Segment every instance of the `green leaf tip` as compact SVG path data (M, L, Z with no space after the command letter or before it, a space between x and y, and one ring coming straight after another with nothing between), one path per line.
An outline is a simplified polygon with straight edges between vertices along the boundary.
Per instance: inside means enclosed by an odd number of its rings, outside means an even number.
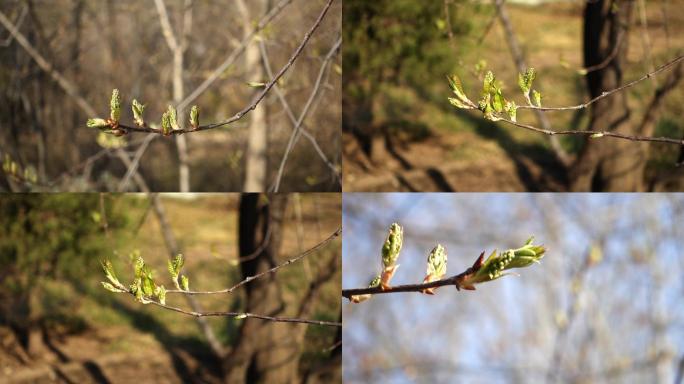
M141 127L143 127L145 124L143 116L145 105L142 104L135 99L132 102L132 111L134 116L134 120L135 124Z
M109 123L105 119L97 118L92 118L87 120L87 127L92 128L96 128L100 129L107 128L109 127Z
M350 297L350 302L353 303L359 303L367 300L371 298L372 295L368 294L363 294L365 295L354 295ZM368 287L371 288L375 288L381 285L382 277L382 275L376 275L369 283Z
M451 104L458 108L463 109L472 109L472 102L468 98L465 93L462 87L462 84L459 77L455 75L447 76L447 80L452 91L456 97L455 98L449 97L448 100Z
M428 256L427 261L427 275L432 276L436 278L435 280L440 279L446 274L447 266L447 253L445 248L441 244L437 244L432 250Z
M182 290L187 291L189 291L189 281L187 277L187 276L182 275L184 276L181 276L181 284Z
M199 128L199 107L195 105L193 105L190 111L190 124L193 130L195 130Z
M536 90L533 90L533 99L535 106L540 107L541 107L541 100L542 96L541 93Z
M181 289L179 283L178 279L182 268L184 264L184 258L182 254L178 254L173 260L169 260L167 264L169 273L170 273L173 282L176 288L179 290Z
M398 223L394 223L390 226L388 235L383 245L381 253L382 253L382 258L383 266L386 268L394 266L399 256L402 247L403 237L403 229Z
M103 285L107 284L106 289L109 289L109 286L118 290L125 292L126 290L123 284L117 278L112 264L107 258L101 262L101 264L106 277L110 283L103 282Z
M114 123L118 123L120 119L121 113L121 100L120 95L118 89L113 89L110 102L110 115L111 119Z
M506 275L505 271L516 268L524 268L536 263L539 263L546 253L546 247L533 244L534 238L530 237L523 246L517 249L510 249L504 252L498 253L495 249L486 260L479 259L471 269L470 273L466 274L459 282L460 286L466 289L474 289L474 285L494 280Z

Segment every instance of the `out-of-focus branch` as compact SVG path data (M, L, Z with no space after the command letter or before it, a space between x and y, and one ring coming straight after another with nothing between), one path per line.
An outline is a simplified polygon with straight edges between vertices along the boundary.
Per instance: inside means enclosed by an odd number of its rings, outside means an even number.
M298 140L302 124L308 113L313 102L318 94L321 87L323 78L327 70L332 59L341 46L342 41L341 36L326 55L321 66L320 70L312 91L301 113L299 118L296 122L289 140L278 170L276 180L273 187L273 191L278 193L283 174L284 168L290 153ZM262 52L265 53L265 49L262 45Z
M498 17L504 30L507 42L519 73L524 73L527 67L524 61L524 56L517 39L511 22L504 4L504 0L495 0L495 4ZM556 137L551 137L550 140L553 150L560 162L566 165L570 165L570 158L567 152L565 151ZM545 115L539 111L535 111L535 116L542 129L550 130L551 124Z

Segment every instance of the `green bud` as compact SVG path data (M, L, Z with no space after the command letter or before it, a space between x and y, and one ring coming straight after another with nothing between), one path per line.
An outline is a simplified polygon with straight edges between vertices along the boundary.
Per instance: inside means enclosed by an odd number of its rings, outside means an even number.
M143 127L145 124L143 116L145 105L139 103L135 98L132 103L132 109L134 117L134 121L137 126Z
M177 113L176 109L172 106L168 105L168 115L170 126L173 130L179 130L180 128L178 124L177 117Z
M388 268L394 266L401 250L403 238L403 230L401 226L397 223L393 223L390 227L388 235L386 240L383 245L382 250L382 257L383 267Z
M520 73L518 77L518 84L521 90L525 96L529 103L530 98L529 97L529 93L532 87L533 82L536 77L536 72L534 68L528 68L524 73Z
M106 290L116 293L124 293L127 292L123 289L118 288L111 284L107 282L101 282L101 283Z
M537 107L541 107L541 100L542 96L541 93L536 90L533 90L533 98L534 102Z
M101 262L101 264L106 277L111 283L114 286L125 291L124 287L117 278L115 274L114 269L112 263L108 260L106 259Z
M190 124L192 128L196 130L199 126L199 110L198 106L194 105L193 105L190 111Z
M181 275L181 286L184 291L189 291L189 281L187 277L183 275L182 277Z
M437 246L433 248L427 259L427 275L435 277L436 279L440 279L446 274L447 266L447 253L444 247L440 243Z
M488 71L485 76L484 78L483 85L483 93L489 94L493 92L495 88L494 80L495 82L495 77L492 71Z
M155 288L155 295L160 303L165 306L166 291L165 287L163 285Z
M88 119L87 123L87 127L92 128L96 128L100 129L109 127L109 123L104 119L98 118L91 118L93 119Z
M110 103L110 114L111 120L116 123L120 120L121 110L121 101L118 89L113 89L111 98Z
M161 125L162 130L162 134L166 136L170 135L171 129L171 123L170 119L169 112L164 112L162 116Z
M506 101L506 103L504 107L504 111L508 114L511 121L516 122L517 122L516 118L517 112L517 106L514 101Z

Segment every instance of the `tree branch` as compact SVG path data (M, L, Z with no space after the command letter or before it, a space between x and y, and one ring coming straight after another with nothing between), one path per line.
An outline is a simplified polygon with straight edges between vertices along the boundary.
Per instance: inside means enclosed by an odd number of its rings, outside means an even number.
M167 294L172 293L190 295L202 295L217 294L230 293L234 291L238 288L254 280L269 274L278 272L277 271L281 268L296 262L308 255L315 252L329 243L340 235L343 228L339 226L337 230L325 239L307 250L288 260L269 269L252 276L248 277L229 288L215 291L196 291L174 290L166 290Z
M459 290L462 288L461 283L466 276L472 272L471 268L457 275L431 282L418 284L408 284L388 287L384 289L380 286L363 288L349 289L342 289L342 296L352 301L352 296L386 294L404 292L413 292L422 293L427 289L448 286L455 286Z
M657 74L673 66L684 59L684 55L680 55L663 65L641 77L612 90L603 92L603 93L585 103L573 106L561 107L539 107L531 105L522 105L518 106L518 109L529 109L543 111L552 111L575 110L583 109L594 103L615 93L622 91L656 75Z
M294 63L301 53L315 31L317 30L332 4L334 0L328 0L326 4L315 22L305 35L302 41L291 56L286 64L280 70L265 86L262 92L258 94L250 104L228 119L215 123L200 126L195 129L187 129L171 130L170 135L180 135L185 133L202 131L221 127L232 123L240 119L250 112L255 109L258 104L264 99L267 94ZM137 132L161 133L161 130L155 129L148 127L141 127L119 124L118 127L122 133Z
M155 301L151 301L150 303L169 310L200 318L205 317L231 317L240 319L253 318L277 322L298 323L326 326L342 327L342 323L338 322L333 322L296 318L278 317L274 317L244 312L233 312L227 311L223 312L219 311L211 312L203 312L187 311L180 308L159 303Z

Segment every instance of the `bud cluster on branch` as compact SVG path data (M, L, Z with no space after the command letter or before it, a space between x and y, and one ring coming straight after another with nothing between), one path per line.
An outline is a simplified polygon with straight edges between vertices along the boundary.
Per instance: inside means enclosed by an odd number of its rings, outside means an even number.
M388 235L382 247L381 253L382 269L378 275L373 278L367 288L347 289L342 291L342 296L347 298L353 303L359 303L368 299L375 294L403 292L419 292L431 295L435 294L435 289L442 286L451 285L458 289L475 290L475 285L495 280L510 273L505 272L511 269L527 267L540 261L546 253L546 247L533 244L534 238L530 237L522 247L515 249L510 249L500 253L494 250L485 261L484 250L471 267L459 274L448 278L444 278L447 271L447 255L446 248L440 244L436 245L427 257L427 270L425 278L421 284L391 286L390 282L398 267L397 261L402 247L403 239L403 229L398 223L393 223L390 227Z
M149 127L143 117L145 105L134 99L132 105L133 120L139 130L154 133L160 133L165 136L187 132L181 128L178 122L176 108L170 105L167 110L162 114L161 121L161 128ZM106 133L114 134L116 136L123 136L135 128L120 124L121 112L121 98L118 89L113 89L110 103L110 119L94 118L88 119L87 126L91 128L96 128ZM190 132L199 129L199 107L195 105L191 109L189 115Z
M523 124L517 122L517 109L532 109L542 111L558 111L583 109L599 100L625 90L683 61L684 55L680 55L640 78L627 83L612 90L605 92L583 104L563 107L541 107L542 94L537 90L532 88L536 75L535 68L529 68L524 72L518 74L518 85L526 101L526 105L517 105L514 101L504 98L502 90L503 84L496 79L492 71L487 71L484 78L481 97L477 104L468 98L462 86L460 78L456 75L447 76L448 83L455 97L448 97L448 101L456 108L470 110L480 110L486 119L493 121L503 121L525 129L548 135L586 135L594 139L605 137L610 137L635 141L659 142L684 145L684 140L666 137L657 137L629 135L611 131L577 130L570 130L556 131ZM481 61L476 67L477 72L484 72L486 62Z

